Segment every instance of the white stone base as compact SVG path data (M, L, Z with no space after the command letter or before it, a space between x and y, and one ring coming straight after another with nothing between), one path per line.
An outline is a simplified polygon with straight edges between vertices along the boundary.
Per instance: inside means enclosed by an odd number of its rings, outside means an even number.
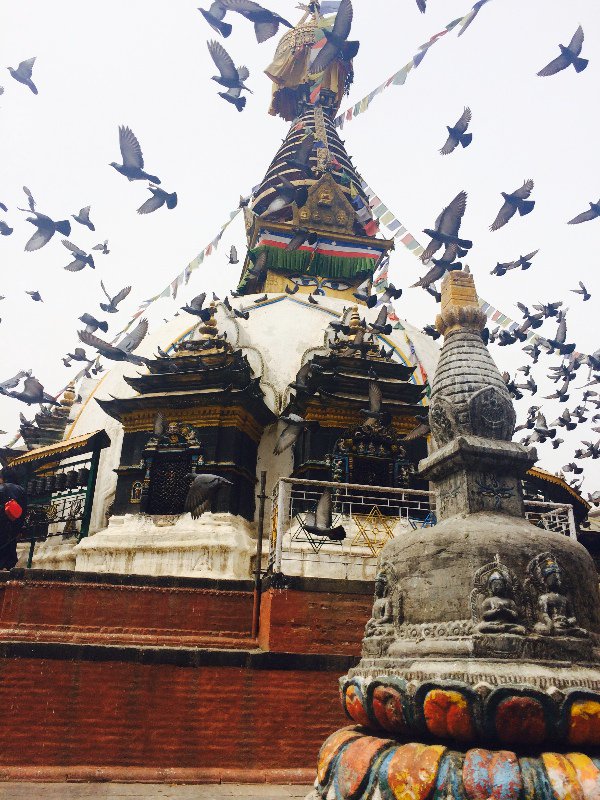
M192 520L191 515L165 516L128 515L112 517L107 528L81 541L74 549L76 557L75 569L79 571L108 572L122 574L164 575L203 578L245 579L251 578L251 562L256 550L253 525L241 517L228 514L205 513L197 520Z
M293 576L327 578L343 580L362 580L373 581L377 572L378 554L374 554L370 548L360 543L360 539L354 544L360 532L354 520L345 517L337 522L346 529L346 539L339 544L327 541L316 554L309 542L296 538L300 528L296 518L292 521L290 529L285 535L283 541L281 570L283 574ZM407 521L401 520L393 528L394 538L412 529Z
M74 549L77 544L77 537L75 536L64 539L60 536L54 536L35 544L32 566L33 569L62 570L75 570L76 554ZM29 544L25 543L22 550L18 550L19 558L18 567L26 567L29 553Z

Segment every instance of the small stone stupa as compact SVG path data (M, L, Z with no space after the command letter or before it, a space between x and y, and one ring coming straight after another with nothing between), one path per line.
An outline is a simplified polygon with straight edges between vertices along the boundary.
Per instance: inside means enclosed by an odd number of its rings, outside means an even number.
M485 323L471 274L451 271L443 282L441 314L436 323L445 339L433 387L430 414L433 446L419 473L433 482L437 493L439 525L402 535L389 543L381 552L372 617L366 627L361 663L340 681L343 708L354 724L331 735L320 751L314 797L329 800L594 800L600 799L600 602L597 575L588 552L573 539L532 526L524 517L521 477L537 458L535 452L511 441L516 416L503 380L480 336Z

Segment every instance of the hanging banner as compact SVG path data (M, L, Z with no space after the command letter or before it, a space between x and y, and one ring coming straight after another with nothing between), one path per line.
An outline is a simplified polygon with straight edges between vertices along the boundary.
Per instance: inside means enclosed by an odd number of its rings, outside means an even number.
M453 20L440 31L432 36L428 41L420 46L417 52L408 63L352 107L341 113L336 117L334 123L337 128L343 128L345 123L351 121L357 116L365 112L369 107L373 99L391 86L404 85L409 73L420 65L430 48L450 32L460 26L458 36L461 36L472 23L483 6L492 0L478 0L468 13L461 17Z

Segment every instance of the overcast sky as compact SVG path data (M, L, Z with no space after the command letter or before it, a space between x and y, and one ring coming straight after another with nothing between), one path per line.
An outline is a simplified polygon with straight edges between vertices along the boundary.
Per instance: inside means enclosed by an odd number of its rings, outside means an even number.
M270 63L278 38L257 46L250 23L236 16L234 33L225 44L237 63L249 65L252 94L242 115L219 98L205 41L214 36L191 0L61 0L0 1L0 84L6 89L0 100L0 200L10 207L0 218L15 226L13 236L0 238L2 345L0 380L23 368L31 368L52 394L66 384L74 370L62 366L61 356L76 345L77 317L85 311L101 315L99 278L114 292L130 282L134 290L111 321L111 333L119 331L142 300L159 292L213 238L242 193L260 181L287 128L287 122L267 115L271 86L262 70ZM600 88L600 5L592 0L491 0L461 39L452 32L433 48L403 87L392 87L374 100L369 111L345 127L341 135L361 174L417 238L461 188L470 193L462 231L476 243L467 260L476 277L479 295L518 320L515 304L564 299L569 309L569 338L585 353L600 348L596 318L600 293L597 264L600 220L573 227L565 223L600 197L597 99ZM353 104L404 65L425 40L469 9L470 0L429 0L427 15L420 15L413 0L355 0L354 36L361 40L355 83L343 108ZM41 211L62 220L90 203L96 234L74 223L70 239L85 249L108 237L111 255L96 257L97 269L73 274L63 271L70 258L58 235L41 251L26 254L22 248L34 229L16 207L26 204L21 186L29 186ZM164 188L178 193L179 207L140 217L134 211L149 196L144 182L130 183L107 165L119 159L118 124L128 124L140 140L148 170L161 176ZM237 267L227 267L226 252L233 242L242 252L246 243L240 218L229 229L217 254L206 261L177 301L161 300L147 314L154 327L177 311L180 302L207 288L221 293L237 284ZM434 320L436 305L422 290L406 288L425 272L418 261L400 245L392 255L391 278L406 291L397 305L398 313L420 327ZM528 177L535 179L535 212L492 234L488 229L501 205L500 191L512 192ZM584 56L590 57L590 67L578 76L572 68L553 77L539 79L535 73L558 53L558 42L567 44L579 23L585 30ZM467 104L472 108L473 145L446 157L439 156L448 125L454 124ZM600 438L588 430L569 434L559 451L540 446L540 465L553 470L570 461L580 439ZM488 274L497 261L506 262L540 247L531 271L498 278ZM31 418L35 408L0 397L0 428L14 434L20 410ZM34 55L37 97L3 70ZM528 361L518 348L491 348L500 368L513 370ZM271 0L270 7L296 23L300 16L293 0ZM586 461L587 490L600 488L599 462ZM594 296L587 304L570 291L582 278ZM533 402L546 393L546 360L533 370L541 388ZM542 402L550 423L565 407L547 400ZM39 289L45 302L34 304L24 290ZM583 385L588 370L581 368L574 386ZM549 322L542 332L551 337L556 327ZM573 392L569 407L577 404L579 392ZM527 393L520 414L531 404Z

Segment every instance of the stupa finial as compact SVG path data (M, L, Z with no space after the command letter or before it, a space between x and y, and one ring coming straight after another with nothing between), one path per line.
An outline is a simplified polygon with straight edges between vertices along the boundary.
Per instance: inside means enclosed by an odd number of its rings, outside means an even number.
M461 327L481 332L486 324L486 315L480 308L473 275L462 271L452 271L447 273L442 283L441 292L442 296L441 303L441 311L436 320L436 327L439 332L445 335L455 328Z

